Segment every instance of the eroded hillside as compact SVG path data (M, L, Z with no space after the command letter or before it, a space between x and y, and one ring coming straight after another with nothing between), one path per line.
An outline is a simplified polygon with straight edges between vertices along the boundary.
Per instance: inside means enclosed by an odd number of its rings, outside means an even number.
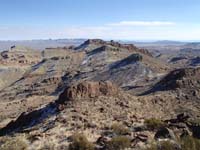
M132 149L143 149L153 141L170 139L173 143L177 141L175 137L179 138L186 130L188 135L194 136L197 139L200 135L195 131L200 130L199 124L193 122L199 118L199 102L200 98L199 91L200 86L199 73L199 68L194 67L192 68L174 69L171 64L154 57L148 50L139 48L131 44L122 44L112 41L108 42L101 40L96 39L89 40L77 47L49 48L43 51L37 51L21 48L14 47L10 50L1 53L1 69L7 67L2 76L3 81L9 81L9 84L0 84L4 88L0 91L1 103L0 111L1 123L0 135L2 139L7 135L14 135L14 138L23 136L28 144L28 149L43 149L47 146L53 146L53 149L67 149L69 145L74 143L71 136L78 133L83 133L97 149L109 149L109 143L115 138L121 136L130 142L129 147ZM15 67L19 71L21 67L25 67L24 71L19 73L15 72L18 76L12 75L9 71L9 76L5 74L11 67Z

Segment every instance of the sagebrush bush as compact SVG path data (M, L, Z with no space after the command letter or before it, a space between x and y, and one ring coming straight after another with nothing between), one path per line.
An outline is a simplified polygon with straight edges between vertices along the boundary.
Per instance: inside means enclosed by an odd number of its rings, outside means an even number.
M157 150L157 144L152 143L144 150Z
M176 148L175 144L169 141L162 141L162 142L155 144L151 144L150 147L146 148L146 150L176 150Z
M54 143L45 142L44 145L43 145L37 150L56 150L55 147Z
M192 137L190 136L188 136L181 139L181 146L183 150L199 150L200 148L200 140Z
M147 127L148 128L152 130L158 129L165 126L165 123L162 121L158 119L152 118L150 119L146 119L144 122L144 123Z
M120 135L125 135L130 133L130 130L122 124L116 123L114 123L111 127L112 130L115 134Z
M171 141L164 141L162 142L161 142L158 148L160 150L175 150L176 149L175 144L170 142Z
M129 148L131 146L131 142L129 138L125 136L118 136L113 138L112 137L111 141L109 141L106 149L109 150L124 150L125 148Z
M200 125L200 119L194 119L187 122L191 124L194 125Z
M88 139L82 134L74 134L72 137L72 142L69 146L69 150L94 150L95 148L94 144L88 141Z
M178 145L179 145L180 148L178 149L183 150L200 150L200 140L192 137L190 136L186 136L188 137L185 137L179 140L180 141L175 144L169 141L165 141L155 144L151 144L150 147L146 148L146 150L176 150Z
M22 138L18 137L3 137L2 139L1 137L0 144L0 150L26 150L28 149L28 145Z

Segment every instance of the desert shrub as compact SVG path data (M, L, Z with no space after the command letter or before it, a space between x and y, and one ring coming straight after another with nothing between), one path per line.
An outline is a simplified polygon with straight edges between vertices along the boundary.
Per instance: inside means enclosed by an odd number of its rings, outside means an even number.
M130 133L130 130L122 124L116 123L114 123L111 127L111 128L115 134L120 135L125 135Z
M28 144L22 139L18 137L5 137L1 139L0 144L0 150L27 150L28 148Z
M190 123L192 125L200 125L200 119L194 119L187 122Z
M55 150L55 144L53 143L46 142L37 150Z
M181 144L182 150L199 150L200 148L200 140L192 137L190 136L188 136L181 139Z
M179 140L180 141L176 143L178 144L175 144L169 141L164 141L158 144L152 144L147 148L144 150L176 150L178 145L179 145L180 149L183 150L199 150L200 148L200 140L192 137L190 136L186 136L188 137L185 137Z
M152 143L144 150L157 150L158 148L157 149L157 144Z
M107 150L124 150L125 148L129 148L131 146L131 142L129 138L125 136L118 136L113 138L112 137L111 141L109 141L107 146Z
M69 146L69 150L94 150L94 145L90 142L88 140L83 134L76 134L72 136L72 142Z
M147 148L145 149L148 150L176 150L175 144L169 141L163 141L158 144L152 144Z
M176 148L175 149L175 144L169 141L164 141L162 142L161 142L158 148L160 150L175 150Z
M70 150L67 145L60 145L55 149L58 150Z
M153 130L158 129L164 126L166 124L164 122L158 119L152 118L150 119L146 119L144 122L144 123L147 127L148 128Z

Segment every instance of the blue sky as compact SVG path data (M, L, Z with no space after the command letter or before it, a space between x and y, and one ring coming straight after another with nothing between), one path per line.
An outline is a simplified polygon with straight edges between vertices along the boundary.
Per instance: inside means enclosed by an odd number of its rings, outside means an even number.
M92 38L115 39L138 40L200 40L200 0L0 0L0 40L46 39L51 38Z

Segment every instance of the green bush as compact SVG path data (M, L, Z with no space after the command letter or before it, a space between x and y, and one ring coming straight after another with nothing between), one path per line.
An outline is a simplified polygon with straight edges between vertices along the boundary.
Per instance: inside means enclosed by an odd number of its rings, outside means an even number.
M126 127L123 125L118 123L114 123L111 127L112 130L115 134L120 135L125 135L130 133L130 130Z
M152 118L150 119L146 119L144 122L144 123L147 127L148 128L152 130L158 129L165 126L165 123L162 121L158 119Z
M112 140L108 142L107 149L110 150L124 150L125 148L129 148L131 146L131 142L129 138L125 136L118 136L113 138L112 139Z
M94 145L90 142L88 140L83 134L76 134L72 136L72 142L69 146L69 150L94 150Z
M28 148L28 147L27 143L23 140L19 138L15 137L3 137L0 141L0 150L27 150Z

